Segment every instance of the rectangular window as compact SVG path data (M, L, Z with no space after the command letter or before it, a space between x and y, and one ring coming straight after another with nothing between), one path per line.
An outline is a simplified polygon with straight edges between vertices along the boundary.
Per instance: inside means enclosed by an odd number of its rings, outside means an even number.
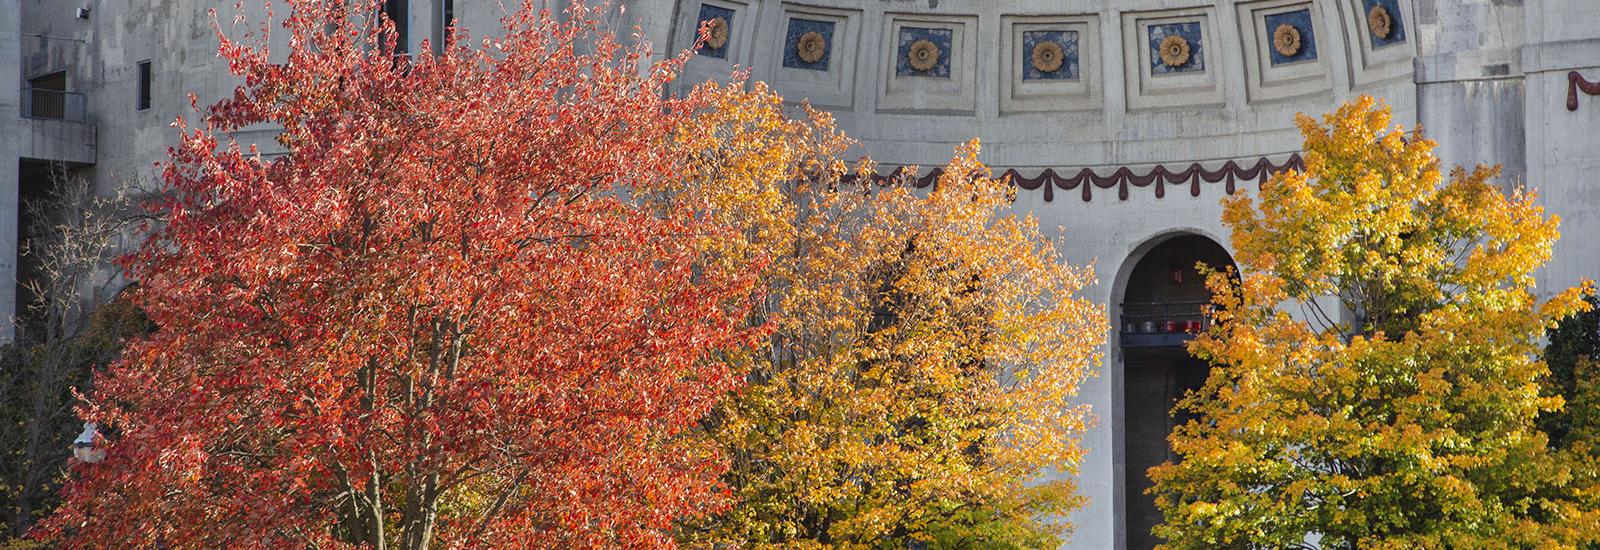
M385 16L393 22L396 42L395 53L399 54L408 53L408 25L409 21L407 5L410 0L385 0L383 9Z
M137 89L137 101L136 108L139 110L146 110L151 107L152 97L152 72L150 59L138 62Z
M436 33L433 38L433 49L435 54L442 54L449 39L450 27L454 18L454 0L441 0L436 4L439 8L438 13Z

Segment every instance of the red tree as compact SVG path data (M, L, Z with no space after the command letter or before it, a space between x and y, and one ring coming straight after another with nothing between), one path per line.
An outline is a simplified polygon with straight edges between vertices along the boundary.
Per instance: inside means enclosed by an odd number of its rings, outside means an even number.
M713 449L684 433L734 382L707 354L752 342L738 321L747 310L751 280L702 268L690 238L724 230L696 220L651 211L627 200L632 185L681 175L669 134L698 104L662 93L681 58L639 69L649 52L619 43L598 21L600 11L579 6L558 17L525 3L504 21L503 35L468 49L462 40L437 55L395 58L389 25L339 0L292 0L287 63L268 61L268 24L236 41L222 35L221 54L244 83L233 97L200 111L203 126L176 123L183 136L164 165L164 223L124 265L138 286L133 296L159 329L98 378L82 414L109 427L104 463L76 466L62 507L40 530L72 547L267 548L364 546L379 548L670 545L669 522L723 505L716 479L723 466ZM278 125L287 154L268 159L218 136L259 124Z

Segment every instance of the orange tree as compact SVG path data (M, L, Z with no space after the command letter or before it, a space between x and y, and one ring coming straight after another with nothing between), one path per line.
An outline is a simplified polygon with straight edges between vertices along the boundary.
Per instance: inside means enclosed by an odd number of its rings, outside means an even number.
M1568 289L1541 300L1533 291L1534 272L1549 259L1559 220L1545 216L1530 193L1501 194L1490 182L1496 169L1454 170L1444 179L1431 141L1391 126L1390 109L1363 97L1319 121L1301 116L1307 170L1274 176L1258 195L1226 198L1224 221L1230 228L1244 278L1236 288L1225 274L1213 274L1216 326L1192 344L1191 352L1217 365L1203 389L1180 404L1198 418L1176 430L1170 440L1181 460L1151 470L1165 523L1156 530L1172 548L1293 547L1312 540L1324 548L1574 547L1594 543L1600 534L1594 464L1578 453L1551 452L1535 422L1540 413L1561 406L1560 398L1540 397L1545 367L1538 359L1540 335L1558 319L1580 308L1583 289Z
M749 322L773 327L766 347L718 357L748 375L749 383L715 411L706 424L732 462L725 479L736 500L731 510L687 524L682 539L699 544L799 547L899 547L918 542L938 547L1058 547L1063 515L1079 505L1072 481L1083 452L1078 443L1088 411L1074 399L1079 385L1097 363L1105 331L1104 310L1076 294L1093 277L1088 269L1067 266L1032 218L1009 212L1012 188L976 161L977 143L962 147L932 190L918 191L906 185L878 186L864 178L872 162L860 161L854 180L839 159L850 145L824 113L808 110L800 120L786 118L781 98L759 85L702 89L712 108L680 134L691 150L691 177L655 191L665 209L687 209L744 229L704 240L708 253L740 266L753 251L770 251L772 260L760 271L766 303Z
M753 279L734 270L706 270L696 236L714 236L726 230L707 220L647 208L629 198L635 186L684 176L671 134L698 105L663 93L681 58L640 68L647 50L622 46L596 21L605 15L577 4L559 17L524 2L505 18L503 34L469 50L460 35L439 53L395 58L391 31L371 1L291 0L287 56L268 56L270 24L237 40L222 35L221 55L243 83L232 97L199 112L199 124L177 122L182 135L163 168L165 199L153 206L164 222L124 264L138 286L132 297L158 328L97 379L81 413L107 428L105 462L75 467L62 507L38 532L73 547L258 548L360 546L369 548L623 546L671 544L670 522L710 512L726 503L716 485L724 468L713 446L685 434L736 382L725 363L706 360L713 351L746 346L759 331L746 323ZM267 159L222 137L256 125L276 125L285 155Z

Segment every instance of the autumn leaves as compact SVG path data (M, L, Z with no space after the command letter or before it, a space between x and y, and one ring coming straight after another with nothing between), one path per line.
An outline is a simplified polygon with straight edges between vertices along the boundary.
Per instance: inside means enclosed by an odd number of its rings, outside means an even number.
M1535 420L1561 407L1562 398L1540 389L1549 380L1539 347L1544 330L1584 306L1580 299L1589 289L1557 289L1542 297L1533 291L1533 273L1550 258L1558 224L1523 190L1505 196L1491 182L1496 169L1454 170L1445 178L1429 140L1392 126L1388 107L1362 97L1318 121L1302 115L1307 170L1275 176L1256 195L1226 199L1224 215L1244 277L1237 287L1226 273L1213 275L1215 326L1191 345L1191 353L1216 365L1203 391L1189 396L1179 407L1199 419L1177 429L1170 441L1182 460L1150 470L1166 523L1155 530L1174 548L1295 547L1314 536L1323 548L1587 548L1600 536L1600 494L1592 442L1577 440L1553 446ZM1281 304L1306 303L1313 313L1294 319ZM1330 311L1310 302L1320 297L1337 306Z
M716 147L696 146L693 177L673 184L668 203L739 227L738 237L705 240L708 256L729 259L736 270L758 265L765 306L757 322L770 329L766 345L726 358L746 375L746 383L702 422L730 460L724 479L733 495L730 509L683 523L678 538L694 545L862 546L924 544L941 547L993 544L1028 547L1055 546L1065 526L1048 519L1079 506L1070 477L1039 481L1044 469L1073 473L1084 452L1078 443L1089 412L1074 399L1080 383L1098 362L1105 326L1103 309L1076 295L1092 278L1087 269L1067 267L1030 217L1008 213L1010 185L992 178L977 160L977 143L961 148L932 192L919 193L906 186L879 187L863 177L852 180L839 158L848 145L822 112L808 111L800 121L786 117L781 98L755 82L747 92L739 83L701 88L710 105L683 133L692 142L715 136Z
M619 43L582 5L559 15L524 7L507 17L503 34L475 49L461 43L396 64L384 39L342 1L291 1L289 63L276 62L265 41L223 39L222 54L243 84L235 95L200 112L163 165L164 199L151 207L166 220L125 262L136 303L158 328L97 378L81 412L105 426L107 460L76 468L61 509L37 531L70 547L621 547L717 544L876 544L880 542L1052 544L1061 528L1047 519L1079 504L1069 480L1034 484L1042 470L1074 471L1087 411L1072 402L1078 386L1099 359L1104 312L1073 294L1089 282L1088 271L1065 266L1031 219L1007 212L1009 186L986 175L974 144L961 150L936 191L924 193L847 179L846 140L819 111L791 120L781 99L757 84L701 87L679 97L664 92L682 57L639 68L648 51ZM283 156L265 159L227 143L227 131L263 124L282 127Z
M1010 210L1011 188L978 162L976 141L959 149L932 191L869 184L870 160L846 160L851 144L824 112L790 108L760 83L706 84L679 96L665 92L683 57L641 66L649 51L618 42L599 22L606 15L580 5L559 16L524 5L506 17L504 32L470 49L463 40L400 65L344 1L292 0L288 64L257 42L223 39L222 54L243 84L236 95L200 112L164 164L163 224L123 264L138 285L132 297L158 328L97 379L81 413L107 427L106 461L75 467L63 507L37 531L70 547L315 548L781 546L1054 547L1067 527L1060 518L1083 503L1072 487L1090 411L1076 404L1079 385L1098 368L1106 332L1104 308L1079 296L1092 272L1067 265L1033 218ZM1548 451L1531 421L1555 403L1537 392L1536 332L1577 305L1572 291L1542 302L1529 293L1529 272L1547 257L1556 229L1525 197L1501 197L1480 172L1441 179L1428 142L1389 131L1387 111L1361 101L1319 124L1305 120L1308 171L1275 177L1258 199L1230 199L1226 213L1245 272L1241 291L1217 277L1219 322L1192 349L1219 373L1184 405L1197 414L1172 440L1184 460L1153 471L1174 547L1293 545L1312 532L1338 543L1470 547L1495 537L1573 545L1594 533L1593 475L1575 450ZM1313 326L1278 314L1280 300L1336 295L1357 321ZM227 142L227 131L263 124L280 126L287 154L266 160Z

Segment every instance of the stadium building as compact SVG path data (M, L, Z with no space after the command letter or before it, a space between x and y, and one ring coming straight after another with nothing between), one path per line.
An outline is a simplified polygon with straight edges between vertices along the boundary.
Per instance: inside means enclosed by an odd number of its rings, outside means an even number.
M1181 348L1206 296L1194 264L1228 265L1231 259L1218 199L1256 186L1269 172L1300 164L1295 113L1321 114L1358 95L1375 95L1393 106L1399 123L1420 124L1447 164L1500 164L1503 186L1535 189L1549 212L1561 216L1563 237L1538 283L1548 292L1600 273L1600 8L1594 0L628 0L624 16L664 51L690 48L701 25L710 25L712 35L686 67L687 81L722 77L743 66L788 98L824 108L885 167L943 164L956 145L976 136L984 142L983 159L1019 185L1016 208L1035 213L1051 232L1059 226L1070 262L1095 265L1100 281L1089 297L1111 306L1105 365L1082 389L1098 420L1088 433L1080 486L1089 503L1073 515L1072 549L1145 549L1157 542L1147 533L1160 516L1147 495L1145 469L1168 458L1169 409L1177 395L1203 381L1206 369ZM121 179L149 178L175 134L168 124L188 110L190 92L204 104L231 93L235 83L218 60L210 8L226 11L232 3L195 0L0 0L0 162L0 281L28 276L17 246L28 238L21 201L43 195L64 171L106 187ZM388 8L411 52L440 37L452 17L470 29L495 30L501 9L491 0L398 0ZM0 284L0 316L17 312L26 292ZM271 152L273 131L266 127L235 136Z

